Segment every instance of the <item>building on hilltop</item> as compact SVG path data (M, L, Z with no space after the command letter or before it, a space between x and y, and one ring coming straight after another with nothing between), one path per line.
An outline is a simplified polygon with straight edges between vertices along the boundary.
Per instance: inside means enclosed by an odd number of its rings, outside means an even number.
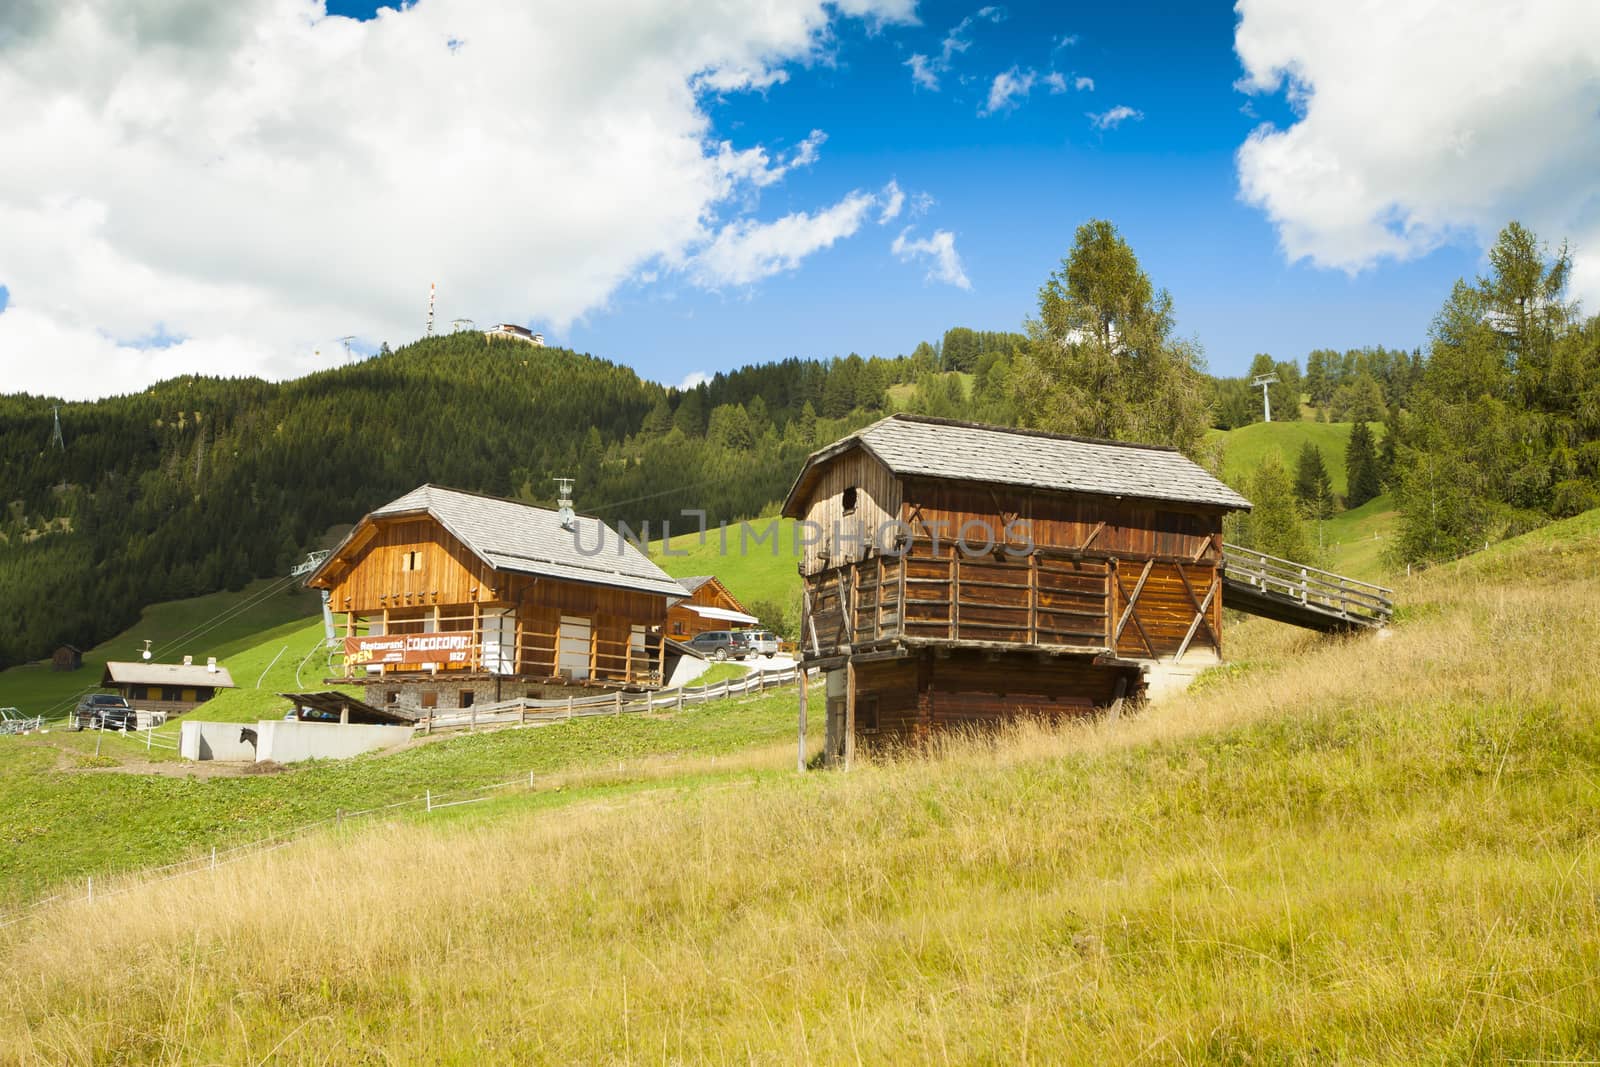
M327 681L365 685L368 704L446 709L523 696L544 697L623 688L653 688L661 685L661 643L669 604L685 597L685 591L636 548L596 518L426 484L366 515L306 582L329 593L331 611L344 614L345 676Z
M219 690L236 688L230 672L212 656L204 666L194 664L192 656L185 656L181 664L135 661L106 663L102 679L102 687L115 689L137 710L163 712L169 715L182 714L213 698Z
M519 325L507 323L501 323L484 332L485 337L491 340L500 339L516 340L542 347L546 344L542 333L537 333Z
M1152 679L1219 660L1223 648L1220 576L1223 516L1250 503L1176 450L897 414L837 441L810 456L783 504L783 515L804 522L802 652L804 663L828 671L828 756L846 755L858 741L927 737L935 730L1025 714L1053 716L1089 713L1141 695Z
M757 624L758 620L713 574L678 579L688 597L673 605L668 614L668 633L675 640L686 641L703 632Z

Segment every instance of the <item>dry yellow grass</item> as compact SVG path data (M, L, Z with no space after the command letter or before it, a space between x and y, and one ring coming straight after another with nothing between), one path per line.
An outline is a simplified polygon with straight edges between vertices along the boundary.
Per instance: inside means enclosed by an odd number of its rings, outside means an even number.
M607 803L355 831L117 898L114 913L67 905L0 936L0 1062L410 1063L547 1062L1580 1062L1600 1058L1600 859L1600 665L1598 539L1588 529L1425 577L1401 591L1409 618L1383 639L1323 640L1261 622L1230 630L1235 665L1207 678L1197 692L1122 722L947 742L931 759L885 760L850 773L781 777L740 773ZM750 753L745 767L783 767L790 751Z

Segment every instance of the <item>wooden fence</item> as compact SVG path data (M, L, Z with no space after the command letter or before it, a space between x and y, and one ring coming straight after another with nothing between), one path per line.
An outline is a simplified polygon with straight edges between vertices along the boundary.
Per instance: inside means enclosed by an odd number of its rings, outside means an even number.
M1394 611L1391 589L1248 549L1224 545L1224 572L1228 582L1242 585L1271 598L1295 604L1309 611L1331 614L1358 626L1382 626L1392 619Z

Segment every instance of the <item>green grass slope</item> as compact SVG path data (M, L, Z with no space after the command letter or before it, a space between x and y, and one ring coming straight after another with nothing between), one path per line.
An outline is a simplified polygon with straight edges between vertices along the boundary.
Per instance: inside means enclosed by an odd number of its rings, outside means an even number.
M275 854L124 895L115 924L74 903L0 932L0 1062L595 1062L599 1061L1244 1063L1591 1062L1600 1040L1600 661L1550 651L1599 645L1600 513L1589 514L1405 582L1402 621L1384 637L1325 638L1253 619L1230 633L1231 662L1181 698L1115 722L1029 728L839 773L792 774L775 748L769 774L683 778L679 787L609 793L551 811L547 797L508 798L492 811L332 834Z
M649 556L670 575L677 578L713 574L747 607L757 601L773 601L786 605L799 595L798 563L800 556L796 549L796 525L792 519L758 518L743 524L730 524L725 531L709 529L702 539L698 532L672 536L669 546L658 540L649 545Z
M1354 423L1324 423L1309 421L1280 421L1271 423L1257 423L1226 431L1211 431L1211 438L1224 444L1223 477L1232 485L1242 485L1269 454L1278 453L1285 467L1293 472L1297 456L1304 444L1311 443L1321 449L1336 494L1346 494L1348 486L1345 467L1345 453ZM1384 430L1382 423L1370 423L1375 440L1381 441Z
M95 648L85 651L83 668L72 672L53 672L48 661L22 665L0 672L0 706L16 706L28 714L65 715L83 692L98 691L106 660L138 660L146 639L151 641L156 660L179 663L185 654L203 663L208 656L217 656L241 686L253 686L265 662L235 661L235 657L281 636L284 640L304 629L308 618L321 612L318 596L293 584L283 591L269 591L278 582L262 579L236 593L224 592L146 607L138 623Z

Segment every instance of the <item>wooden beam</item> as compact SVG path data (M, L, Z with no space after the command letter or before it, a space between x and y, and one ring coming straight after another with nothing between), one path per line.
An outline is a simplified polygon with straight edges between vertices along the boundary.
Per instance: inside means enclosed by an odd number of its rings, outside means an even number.
M1130 596L1122 586L1120 572L1113 576L1119 593L1126 597L1126 605L1114 631L1110 643L1113 649L1120 647L1120 639L1128 622L1132 620L1148 652L1154 657L1153 647L1136 613L1137 601L1154 566L1154 560L1147 560Z
M849 771L852 765L855 748L856 708L856 670L853 658L846 660L846 692L844 754L844 770Z
M797 771L803 774L806 770L807 746L808 687L805 667L797 666L797 674L799 690L798 697L798 740ZM680 704L682 698L680 688Z
M1106 522L1101 520L1078 547L1077 551L1081 552L1087 549L1097 537L1106 528Z
M1217 638L1206 617L1206 612L1220 585L1220 579L1214 576L1203 602L1196 602L1197 612L1174 658L1174 662L1181 660L1199 626L1204 625L1215 643ZM1191 601L1195 600L1192 588L1180 568L1179 572Z

